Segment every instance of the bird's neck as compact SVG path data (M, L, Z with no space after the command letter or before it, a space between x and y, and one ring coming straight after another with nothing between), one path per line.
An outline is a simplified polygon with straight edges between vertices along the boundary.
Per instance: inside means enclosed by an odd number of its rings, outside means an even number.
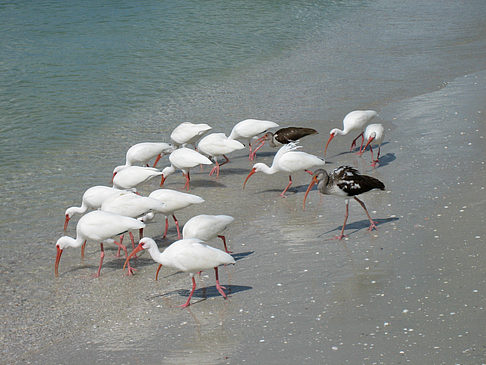
M166 266L166 258L163 251L161 253L156 245L151 245L148 249L148 251L153 260L165 266Z
M275 167L273 163L271 167L270 167L263 163L260 163L258 169L259 167L259 171L263 172L263 173L271 175L272 174L274 174L279 171Z
M176 171L176 169L171 163L171 165L167 167L162 170L162 174L165 178L166 177L172 174Z
M79 235L77 235L76 239L73 238L69 236L66 236L62 237L63 243L64 243L64 247L71 247L75 248L80 247L84 242L86 240Z
M82 214L86 212L88 208L88 207L83 200L81 207L71 207L66 210L66 214L70 216L71 216L74 214Z

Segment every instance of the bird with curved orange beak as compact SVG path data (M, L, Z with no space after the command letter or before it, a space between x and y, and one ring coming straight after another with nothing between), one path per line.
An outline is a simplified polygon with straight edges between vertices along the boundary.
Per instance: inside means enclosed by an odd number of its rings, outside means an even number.
M285 172L289 173L289 183L279 196L285 197L286 192L292 184L292 180L291 173L302 170L312 174L309 170L311 167L322 166L326 163L324 160L316 156L300 151L295 151L300 148L302 148L295 143L288 143L290 144L283 145L276 154L270 167L263 163L258 163L254 164L252 169L244 181L243 188L244 189L247 182L251 176L257 172L262 172L270 175L279 172Z
M376 111L370 110L356 110L347 114L343 120L343 130L335 128L330 131L330 136L328 140L324 149L324 156L326 155L328 146L331 141L337 134L342 135L346 135L350 132L354 130L358 130L362 132L352 141L350 151L356 146L356 140L360 137L362 137L362 141L360 151L363 147L364 139L363 135L365 126L376 116L378 115Z
M136 219L98 210L86 214L81 217L76 227L76 238L65 236L60 237L56 243L57 254L55 264L55 276L58 276L58 266L64 249L68 247L80 247L87 241L92 241L100 243L101 250L99 267L95 277L99 277L104 257L104 243L114 243L124 251L128 257L127 247L111 238L121 235L125 232L131 230L138 230L145 227L145 224ZM130 266L129 274L134 273Z
M340 240L345 237L344 232L348 215L349 198L352 197L360 204L365 211L370 222L369 231L376 229L376 222L373 221L364 203L356 196L375 189L385 190L384 184L379 180L370 176L362 175L355 168L348 166L341 166L336 169L329 175L326 170L322 169L316 170L306 191L303 202L303 210L305 210L305 203L308 195L312 187L318 183L317 189L321 194L338 196L345 199L346 207L345 219L342 227L341 234L334 238Z
M156 281L158 278L158 274L162 266L170 267L190 274L193 285L188 299L185 304L178 307L186 307L190 305L190 301L195 290L196 286L194 275L201 271L213 268L215 272L216 280L216 288L221 295L226 299L227 297L224 291L225 287L221 286L219 282L218 269L219 265L235 264L234 258L230 255L221 250L209 246L199 239L193 238L179 240L173 243L162 252L160 252L156 243L152 238L146 237L141 239L139 244L127 258L124 267L129 263L129 259L142 250L147 249L153 260L159 263L156 273Z

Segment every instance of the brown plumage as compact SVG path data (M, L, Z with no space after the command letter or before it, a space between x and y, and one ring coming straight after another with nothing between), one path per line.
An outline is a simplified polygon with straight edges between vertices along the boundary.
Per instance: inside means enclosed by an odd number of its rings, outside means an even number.
M352 197L362 206L366 213L370 222L369 231L377 229L376 224L372 219L368 212L364 203L356 196L362 194L374 189L386 190L384 184L379 180L373 177L365 175L361 175L355 168L348 166L340 166L329 175L325 169L319 169L315 171L305 195L303 204L305 210L305 201L309 192L314 184L318 184L317 190L321 193L327 195L333 195L345 198L346 206L345 220L340 235L335 238L340 239L346 236L343 234L348 216L348 210L349 198Z
M288 143L297 141L306 136L319 133L315 129L302 127L287 127L280 129L276 133L267 132L265 136L265 140L269 140L269 144L273 147L279 147L284 144L288 144Z

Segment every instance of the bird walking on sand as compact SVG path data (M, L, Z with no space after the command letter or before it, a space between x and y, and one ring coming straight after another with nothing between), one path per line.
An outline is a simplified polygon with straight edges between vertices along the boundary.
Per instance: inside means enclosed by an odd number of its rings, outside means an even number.
M141 184L151 179L156 176L161 176L162 172L156 168L136 166L119 166L114 169L112 182L114 188L136 191L136 187Z
M172 152L169 156L169 160L171 165L167 167L162 170L162 180L160 186L162 186L169 175L173 174L177 169L181 169L182 173L186 180L184 187L185 189L189 190L190 186L190 169L201 164L211 165L212 163L207 157L196 151L185 147L182 147Z
M237 150L243 149L245 148L243 144L236 140L230 139L223 133L212 133L202 138L199 142L197 147L197 151L204 155L208 156L214 160L215 166L211 171L209 175L211 175L216 172L216 176L219 176L220 167L230 161L226 155ZM219 164L217 158L222 155L225 159L224 163Z
M372 219L364 203L356 196L374 189L386 190L384 184L379 180L370 176L360 174L355 168L348 166L341 166L334 170L329 176L325 169L319 169L314 172L311 182L308 187L305 194L303 204L303 209L305 209L305 202L308 194L314 184L318 184L317 190L322 194L339 196L345 199L346 209L344 221L340 235L334 238L341 240L345 236L344 231L348 215L349 198L352 197L363 207L370 222L369 231L377 229L376 224Z
M296 142L305 137L309 135L318 134L317 130L311 128L301 127L286 127L278 130L274 133L269 131L259 139L260 145L256 148L254 152L258 151L263 145L268 140L271 147L280 147L284 144L287 144L292 142Z
M184 239L191 238L198 238L206 242L217 236L222 239L226 253L232 253L227 249L226 238L222 233L226 228L230 224L234 221L233 217L226 215L209 215L202 214L193 217L187 221L183 228L182 233Z
M170 136L171 141L178 147L184 147L189 144L195 145L202 135L213 128L206 124L202 123L200 124L196 124L189 122L183 122L176 127L172 132Z
M204 199L196 195L180 192L175 190L167 189L158 189L150 193L149 197L160 201L164 203L164 207L161 212L166 216L165 221L165 228L163 238L166 238L168 230L168 218L171 214L176 226L178 235L178 239L181 239L181 235L178 221L175 215L175 212L195 204L200 204L204 202Z
M268 129L280 126L276 123L271 121L258 120L254 119L246 119L236 124L233 128L228 138L231 139L242 140L247 142L249 146L249 159L254 160L255 156L255 152L252 147L252 143L251 142L253 138L261 134L266 132Z
M369 110L356 110L347 114L343 120L343 130L335 128L330 131L330 136L326 144L324 151L324 157L326 154L328 146L331 141L337 134L342 135L346 135L350 132L356 130L361 132L352 142L350 150L353 150L356 144L356 141L360 136L362 139L360 151L363 147L364 139L363 134L366 126L374 117L378 115L377 111Z
M105 199L106 200L112 196L117 195L121 193L130 193L130 192L113 188L114 187L100 186L94 186L87 189L83 194L82 199L82 203L80 207L73 206L66 209L65 216L64 231L66 231L68 224L70 220L74 214L84 214L86 211L91 210L99 209Z
M190 305L190 301L196 288L196 284L194 275L204 270L214 268L216 280L216 288L221 295L226 299L227 297L223 290L225 287L221 286L219 282L218 271L218 266L235 263L234 257L220 250L209 246L199 239L183 239L175 242L168 247L162 252L160 252L157 245L152 238L144 237L140 242L136 249L126 258L125 265L128 263L130 258L143 249L148 249L153 260L159 263L156 273L156 279L157 281L160 268L164 265L190 274L193 285L187 302L179 307L186 307Z
M104 212L100 210L96 210L83 215L77 223L76 232L76 238L65 236L60 237L56 243L57 253L55 264L55 276L58 276L58 268L63 250L68 247L80 247L87 241L99 242L101 250L100 261L99 267L95 277L99 277L104 257L104 243L114 243L123 250L128 258L128 253L126 247L112 238L120 235L127 231L131 230L144 228L145 224L135 219L108 212ZM129 275L133 274L133 269L129 266Z
M155 158L154 162L153 167L155 167L160 159L163 155L171 153L175 148L171 145L167 143L162 142L158 143L154 142L141 142L143 143L138 143L130 147L127 151L126 156L126 160L125 165L120 166L133 166L137 165L144 166L148 167L148 163L151 159Z
M266 174L274 174L278 172L285 172L289 173L289 183L279 196L285 197L285 192L288 190L292 183L291 173L302 170L312 174L312 172L308 170L313 167L325 166L325 161L319 157L300 151L295 150L302 147L294 143L289 143L281 147L276 154L270 167L263 163L258 163L254 164L252 169L244 181L243 188L244 188L249 178L257 172L262 172Z
M384 136L384 129L383 124L378 123L374 124L371 124L367 126L364 133L364 137L367 142L361 153L364 153L369 144L370 148L372 162L371 167L375 167L378 162L380 155L381 144L383 140ZM372 143L378 145L378 151L377 156L375 161L373 155Z

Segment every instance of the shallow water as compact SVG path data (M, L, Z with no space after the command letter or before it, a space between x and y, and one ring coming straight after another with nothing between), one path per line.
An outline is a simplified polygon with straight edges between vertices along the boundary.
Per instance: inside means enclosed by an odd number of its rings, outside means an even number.
M403 157L403 149L411 148L392 133L405 133L407 123L414 119L429 164L441 164L431 133L441 132L449 117L434 118L451 99L430 97L426 92L441 89L457 76L484 69L485 49L484 4L480 1L461 4L454 2L288 2L278 6L271 2L259 2L257 7L213 1L202 4L187 2L177 7L160 1L139 7L89 4L83 10L76 4L46 2L29 10L22 4L2 5L2 54L1 123L2 129L0 226L2 233L0 264L3 279L2 348L6 361L23 359L35 362L66 361L80 352L95 362L135 362L134 355L149 362L183 363L202 353L209 364L262 358L275 363L307 353L311 364L324 355L329 363L344 363L341 343L353 344L351 354L362 360L365 352L379 356L368 339L375 337L381 289L393 311L411 308L401 304L403 287L419 286L415 294L426 292L437 278L424 256L408 250L411 241L419 250L441 224L423 236L409 230L424 223L415 219L425 206L412 201L436 201L427 188L441 188L449 178L447 167L402 189L396 186L403 171L420 167L424 160ZM377 109L389 135L384 164L372 174L392 185L390 194L376 194L366 200L371 213L383 222L378 234L362 237L366 222L359 207L351 207L349 227L353 238L342 246L328 239L338 231L342 218L341 202L321 201L315 196L303 215L300 196L309 176L296 176L293 181L299 192L284 200L277 196L287 181L287 176L254 176L243 192L240 187L250 165L243 153L234 155L217 181L196 170L193 174L192 192L206 199L205 205L177 216L182 223L194 214L232 214L237 220L228 232L231 248L241 256L236 266L224 269L223 279L233 294L228 302L214 294L212 272L200 287L208 287L209 297L187 312L172 307L184 300L190 281L183 275L167 272L159 283L152 281L153 263L141 258L139 274L132 281L121 276L120 261L110 258L105 263L100 280L89 279L98 262L98 247L92 245L83 264L74 250L62 256L60 280L53 280L54 243L61 234L64 208L77 203L88 186L109 183L112 168L122 162L127 147L139 141L167 141L172 127L183 121L204 122L227 134L234 123L246 118L270 119L284 125L306 125L321 132L305 141L305 151L320 154L329 128L339 126L347 111L362 108ZM366 160L338 154L349 142L346 138L330 147L329 164L351 163L368 172ZM436 363L451 360L450 340L443 337L437 350L431 344L429 332L419 353L439 353ZM400 355L399 343L420 332L406 331L382 342ZM412 276L408 285L397 275L408 267L423 274L419 285ZM148 233L158 238L163 223L161 218L149 227ZM423 93L424 98L405 103L403 113L395 102ZM183 180L176 174L167 181L168 188L180 188ZM269 164L273 155L267 147L258 159ZM54 344L61 344L72 352L54 354ZM480 179L484 171L476 168L471 180ZM437 203L426 207L431 213L445 205ZM385 332L389 318L378 324L380 333ZM356 321L369 332L353 332ZM154 182L141 189L146 193L157 187ZM163 347L147 351L143 344L156 345ZM467 302L481 313L480 304ZM335 209L332 222L327 209ZM393 363L379 357L374 362ZM162 247L172 242L157 240ZM388 234L397 232L390 242Z

